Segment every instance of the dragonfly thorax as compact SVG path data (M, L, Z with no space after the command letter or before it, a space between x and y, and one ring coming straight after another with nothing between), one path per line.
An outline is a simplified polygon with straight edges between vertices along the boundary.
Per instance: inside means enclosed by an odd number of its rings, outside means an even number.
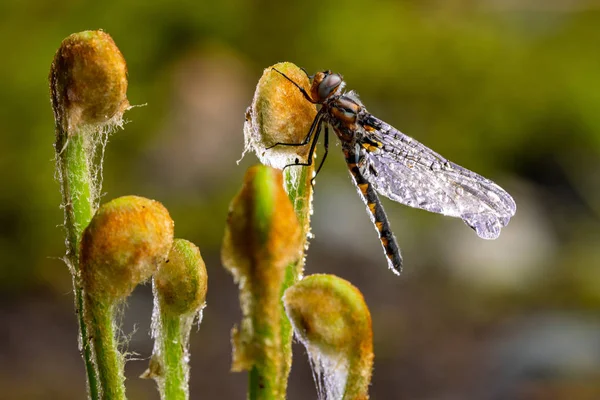
M339 96L331 99L327 104L329 111L330 115L335 119L339 120L343 125L354 125L356 122L358 114L361 109L361 106L348 97L344 96Z

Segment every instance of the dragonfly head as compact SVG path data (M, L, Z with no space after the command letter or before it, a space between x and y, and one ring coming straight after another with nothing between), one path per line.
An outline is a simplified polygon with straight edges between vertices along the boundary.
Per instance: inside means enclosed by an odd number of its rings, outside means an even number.
M318 103L322 103L340 90L343 86L343 79L341 75L333 73L330 71L323 71L315 74L313 80L310 93L313 100Z

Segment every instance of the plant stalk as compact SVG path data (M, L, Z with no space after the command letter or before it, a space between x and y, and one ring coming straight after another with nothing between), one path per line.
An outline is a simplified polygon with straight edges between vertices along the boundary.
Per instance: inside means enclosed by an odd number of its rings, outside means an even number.
M115 306L113 302L94 298L95 296L85 295L85 303L87 316L91 333L100 388L100 399L105 400L124 400L125 398L123 367L122 357L117 349L113 320Z
M182 318L186 317L175 316L169 313L161 312L161 324L163 328L163 353L165 365L164 388L164 393L160 398L171 400L188 400L187 379L187 363L185 360L187 354L186 347L182 341Z
M91 177L87 161L87 156L84 146L84 136L77 134L69 138L67 133L63 129L62 124L56 123L57 139L55 145L57 157L57 165L61 177L64 213L65 217L66 243L67 249L66 260L72 272L76 312L78 318L80 338L80 347L84 360L88 384L89 397L93 400L99 400L97 375L94 366L87 327L85 323L83 309L84 305L83 292L79 267L79 246L83 230L90 222L94 212L94 208L90 187Z

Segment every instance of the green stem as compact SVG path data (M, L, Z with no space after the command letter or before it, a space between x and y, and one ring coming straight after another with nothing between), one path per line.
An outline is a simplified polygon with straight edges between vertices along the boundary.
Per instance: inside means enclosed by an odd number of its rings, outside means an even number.
M155 201L135 196L125 196L113 200L101 206L82 234L80 253L80 271L84 288L84 318L89 331L96 370L98 377L100 398L107 400L120 400L125 398L124 377L124 357L119 351L115 334L114 309L127 298L136 286L150 278L157 270L158 264L166 259L173 242L173 222L163 205Z
M281 334L283 326L281 324L282 320L280 317L271 319L263 317L270 314L267 309L272 309L276 310L277 303L271 302L260 303L252 315L252 322L256 333L255 345L261 350L248 375L249 383L249 400L281 400L285 399L285 395L287 383L287 376L282 376L281 371L286 369L287 355L284 351L287 347L282 344L281 348L277 349L273 344L277 342L277 333ZM264 298L276 299L280 298L274 293L264 294Z
M240 286L240 302L244 316L239 331L236 327L231 335L234 349L232 369L236 371L249 370L248 398L252 400L276 400L285 399L288 374L291 362L291 330L282 308L281 297L286 287L297 278L297 260L302 257L304 238L294 208L285 190L281 171L270 167L256 166L247 171L242 189L232 201L222 249L222 261Z
M264 365L254 365L248 375L249 382L248 391L248 400L280 400L279 396L274 396L276 383L272 378L275 378L275 373L269 375L270 369L267 365L263 364Z
M100 398L103 400L125 400L125 394L122 356L117 350L117 347L113 322L114 307L114 303L110 301L96 299L92 296L86 295L85 299L86 313L91 333L100 388Z
M83 309L83 292L79 269L79 247L81 235L85 227L89 224L94 212L94 208L90 187L91 177L87 161L87 156L84 146L84 139L82 134L73 135L70 139L60 123L57 123L57 138L55 146L57 157L57 165L61 178L66 235L67 255L67 262L73 273L73 284L76 312L78 316L80 339L87 376L89 396L93 400L99 400L97 377L93 362L92 353L89 344L88 330L85 323Z
M63 177L63 200L65 207L65 215L67 231L67 246L68 255L78 257L79 244L82 232L89 223L95 210L91 194L90 182L92 181L88 165L87 155L85 150L83 134L76 134L69 138L64 149L58 148L58 146L64 145L62 140L57 140L57 148L61 173ZM76 269L79 264L74 264ZM68 135L64 134L63 139Z
M185 329L182 325L182 319L190 317L182 316L177 316L167 312L161 312L161 317L162 334L160 338L162 347L162 351L164 363L164 385L159 385L161 392L161 398L164 400L188 400L188 371L186 358L187 354L187 344L183 343L182 333Z
M292 362L292 348L293 330L282 303L280 303L279 321L270 321L274 326L268 333L279 331L280 342L279 354L280 362L276 363L271 358L267 357L259 364L254 365L249 374L249 400L266 400L279 399L273 393L280 393L285 398L287 384ZM288 195L292 204L302 231L302 248L306 249L306 240L310 227L310 210L312 191L312 186L310 181L314 167L305 167L297 171L284 171L284 181ZM285 276L282 284L279 299L290 286L297 282L303 271L304 263L304 255L296 261L288 265L285 270Z
M96 371L94 367L92 350L90 346L90 340L83 313L84 307L83 292L79 276L74 276L73 281L76 305L76 309L80 329L81 345L83 348L83 354L85 367L88 380L88 385L89 395L92 400L99 400L98 385L98 381Z
M249 392L248 399L253 400L284 400L287 386L287 380L291 366L291 345L292 333L291 326L284 313L278 311L278 306L283 311L283 306L280 300L281 296L286 288L294 279L289 276L291 271L296 267L294 262L285 269L278 281L278 285L271 286L267 285L256 289L256 293L260 293L261 298L255 302L256 306L251 315L253 328L255 332L255 345L259 349L259 354L248 375L249 383ZM268 278L261 277L260 271L273 271L272 265L268 261L263 265L256 265L253 269L259 273L252 277L252 282L257 285L268 282Z
M279 319L280 319L281 354L284 361L281 365L281 369L278 375L280 379L279 385L282 389L282 393L286 393L289 374L291 369L292 359L292 347L293 331L292 326L285 312L283 302L280 303L281 310ZM286 290L291 286L297 282L298 278L297 270L303 268L303 258L296 263L292 263L286 268L284 281L281 290L281 298Z
M314 169L314 165L309 167L301 167L300 172L295 174L290 171L284 171L284 181L288 195L293 206L302 232L302 246L304 253L297 261L292 263L286 268L284 281L281 290L280 299L289 287L295 284L302 275L304 268L305 254L307 247L307 240L310 230L310 215L312 204L312 187L311 180ZM281 365L281 369L278 375L280 380L279 385L282 389L282 393L286 393L289 374L291 369L292 359L292 350L293 330L284 308L283 301L280 304L280 339L281 346L280 351L284 361Z
M161 264L153 279L153 291L155 299L152 320L152 336L155 340L152 358L148 369L141 377L150 378L156 380L162 400L187 400L189 396L189 338L191 329L197 316L201 322L201 311L205 304L207 289L207 271L199 249L191 242L181 239L175 239L167 260Z
M71 35L63 40L54 57L49 73L50 95L55 121L55 145L57 174L61 187L67 250L65 259L73 276L75 304L79 324L80 342L86 369L89 397L93 400L99 400L101 390L98 384L98 372L95 368L90 341L92 337L88 319L80 265L80 245L82 233L90 222L97 208L97 195L100 183L95 181L91 167L94 157L96 145L93 138L113 126L122 124L122 113L130 107L126 97L127 81L125 60L110 36L102 31L85 31Z
M290 167L284 171L284 179L286 190L295 210L299 223L302 228L304 239L309 234L310 228L310 213L312 205L312 186L311 181L314 170L314 164L307 167ZM303 267L304 261L302 260L298 263L301 269ZM293 168L299 168L301 171L292 171Z

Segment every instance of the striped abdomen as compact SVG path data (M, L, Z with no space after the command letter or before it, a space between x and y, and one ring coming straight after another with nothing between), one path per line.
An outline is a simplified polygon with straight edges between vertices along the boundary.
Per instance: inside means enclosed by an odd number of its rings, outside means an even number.
M379 235L381 243L388 259L389 266L396 274L400 274L402 267L402 259L398 245L390 227L386 214L374 188L364 177L361 173L356 163L356 156L350 152L345 152L346 160L348 167L361 196L366 205L369 213Z

